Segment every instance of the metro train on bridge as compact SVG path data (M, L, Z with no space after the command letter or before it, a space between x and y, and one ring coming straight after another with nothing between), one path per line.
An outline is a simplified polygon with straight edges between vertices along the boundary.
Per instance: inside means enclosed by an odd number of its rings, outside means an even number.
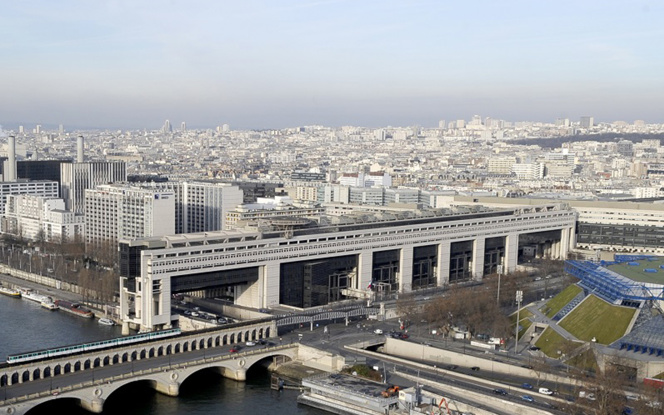
M77 354L90 351L109 348L165 338L180 335L182 331L178 328L173 329L142 333L136 335L117 338L95 342L66 346L14 355L7 356L7 364L15 364L42 360L50 358Z

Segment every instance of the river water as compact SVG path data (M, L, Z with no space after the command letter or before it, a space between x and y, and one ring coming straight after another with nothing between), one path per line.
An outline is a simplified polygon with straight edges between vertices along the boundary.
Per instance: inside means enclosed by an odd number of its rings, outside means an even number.
M222 377L214 373L203 371L188 378L181 386L179 396L175 398L156 393L146 384L139 382L128 385L112 394L105 403L104 414L140 415L182 415L223 414L254 415L258 414L283 415L322 415L328 413L296 403L298 392L288 390L279 392L271 390L268 372L261 368L253 368L248 371L247 382L236 382ZM120 337L120 328L99 325L96 320L85 319L59 311L49 311L41 308L37 303L23 299L17 299L0 295L0 360L5 360L7 355L64 345ZM75 415L90 414L69 401L62 399L52 401L31 411L30 415L67 413Z

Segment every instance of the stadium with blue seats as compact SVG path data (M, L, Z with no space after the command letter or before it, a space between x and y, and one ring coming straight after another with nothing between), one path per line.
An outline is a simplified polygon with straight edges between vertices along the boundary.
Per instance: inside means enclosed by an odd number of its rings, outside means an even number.
M664 357L664 313L662 309L664 298L664 258L650 255L615 255L614 261L589 261L569 260L565 262L565 271L580 280L578 284L583 290L583 296L593 294L612 304L622 306L637 308L639 313L629 333L611 344L612 348L659 357Z

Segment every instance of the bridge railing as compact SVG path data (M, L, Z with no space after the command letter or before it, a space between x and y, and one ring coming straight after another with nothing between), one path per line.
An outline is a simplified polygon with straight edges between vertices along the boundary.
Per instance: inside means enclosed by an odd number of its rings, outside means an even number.
M209 363L214 363L219 361L232 360L239 358L262 354L295 347L299 347L299 343L287 343L289 344L278 345L228 354L203 358L181 363L163 365L147 369L132 371L128 373L107 377L66 386L3 400L0 400L0 407L5 405L14 404L44 397L53 396L55 392L58 394L105 384L111 382L129 379L154 373L160 373L170 370L186 368L187 366L198 365Z

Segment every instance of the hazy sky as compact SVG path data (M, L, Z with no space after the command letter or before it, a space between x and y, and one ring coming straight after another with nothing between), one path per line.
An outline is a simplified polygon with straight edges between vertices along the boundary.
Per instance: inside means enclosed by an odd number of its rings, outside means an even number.
M0 0L0 125L18 122L109 128L159 128L167 118L175 127L185 120L190 127L212 127L228 122L232 128L277 128L310 124L383 126L388 125L436 126L439 119L468 119L474 114L510 120L552 121L561 116L577 120L582 115L592 115L599 121L644 119L649 122L664 122L664 1L620 0L574 1L370 0L240 0L102 1Z

